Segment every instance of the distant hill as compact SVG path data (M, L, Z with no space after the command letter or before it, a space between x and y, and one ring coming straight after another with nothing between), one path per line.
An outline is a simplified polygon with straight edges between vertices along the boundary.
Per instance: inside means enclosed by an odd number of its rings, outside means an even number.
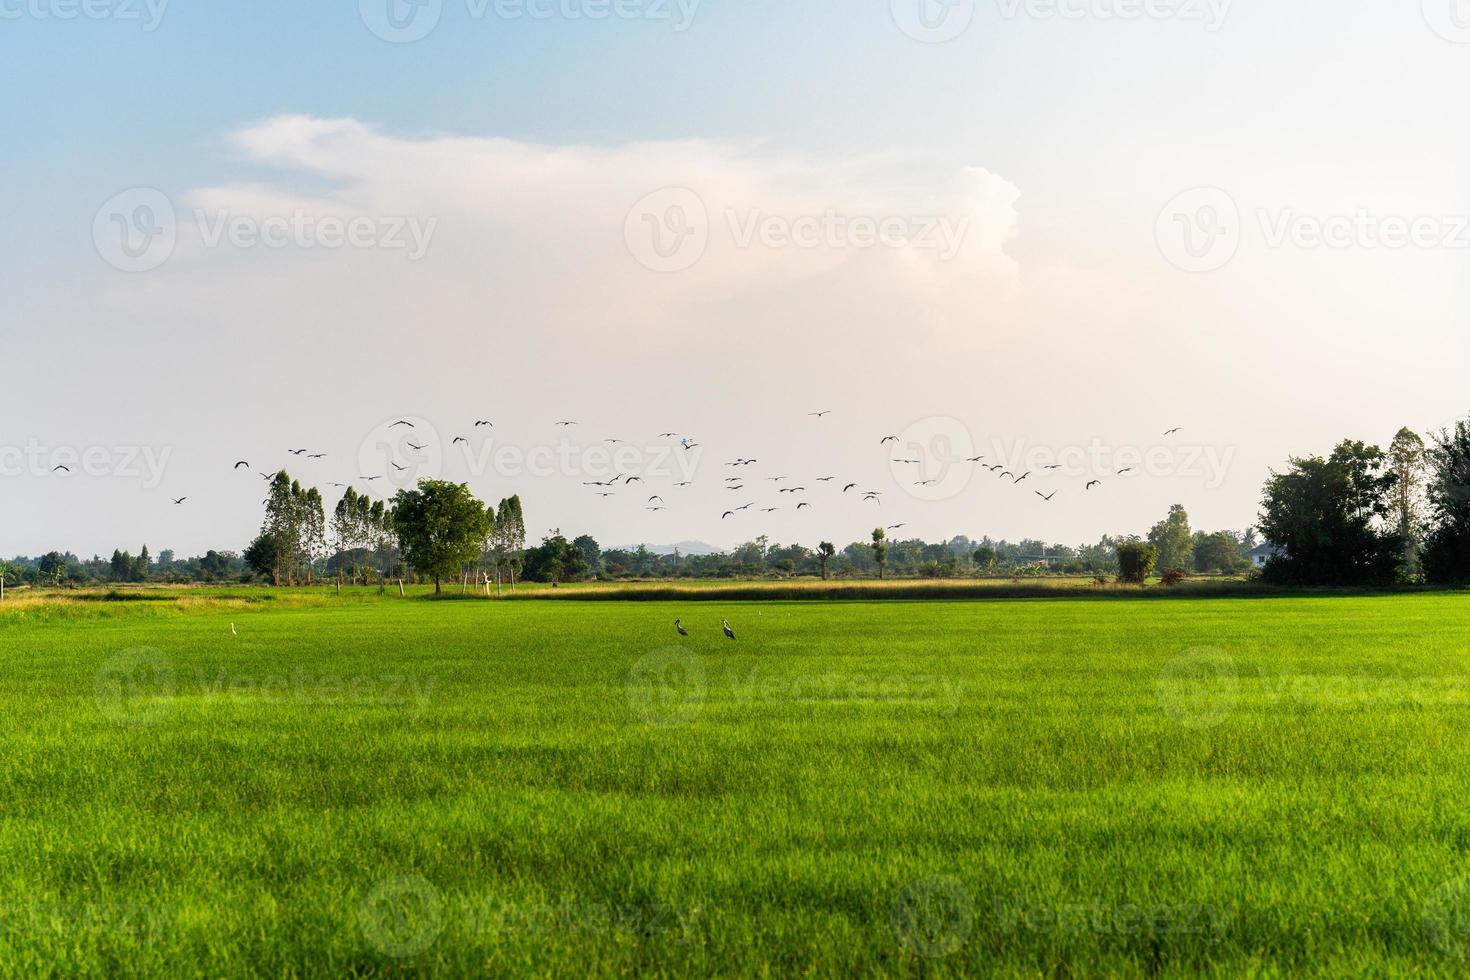
M691 555L700 556L724 553L725 549L718 548L701 541L684 541L671 544L650 544L644 545L650 553L664 556L671 555L677 550L682 555ZM637 551L638 544L623 546L615 550Z

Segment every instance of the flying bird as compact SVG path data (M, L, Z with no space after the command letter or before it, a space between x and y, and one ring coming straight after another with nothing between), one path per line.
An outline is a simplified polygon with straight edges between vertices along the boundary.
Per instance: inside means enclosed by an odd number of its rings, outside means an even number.
M644 509L653 512L663 511L668 509L665 507L655 507L651 506Z
M799 503L796 509L799 510L805 508L809 508L813 506L810 503L805 502Z
M722 520L727 518L733 515L734 511L726 511L722 516Z
M236 470L243 468L250 469L250 464L246 461L240 461L234 465L233 469Z
M558 427L568 427L573 426L581 424L574 421L559 421L555 423Z
M1049 502L1057 495L1057 491L1053 491L1050 495L1043 494L1039 491L1035 491L1036 495L1044 500L1044 501Z
M327 454L323 453L317 454L308 455L307 459L317 460L321 459L326 458Z
M302 449L298 450L289 450L288 452L292 455L300 456L305 454L308 450Z
M777 512L781 508L775 507L770 508L764 508L760 511L763 513L768 513L766 514Z
M181 505L189 498L185 497L181 497L172 501L174 505Z
M975 457L969 458L965 461L973 463L978 463L984 460L985 456L981 455Z
M1166 438L1176 434L1184 430L1182 427L1176 427L1164 433L1164 435Z
M411 428L415 427L414 423L404 420L400 420L391 424L389 428L402 426Z
M72 472L70 468L64 465L59 464L53 468L52 472L55 473L60 471L69 473Z
M890 442L897 443L899 442L899 437L895 436L887 436L880 441L880 445L884 445Z
M1016 478L1014 482L1017 484L1027 479L1031 475L1030 471L1025 472L1020 477Z
M405 443L411 448L416 451L422 451L428 447L421 445L415 444L410 441Z
M903 528L907 526L906 523L893 525L888 527L887 530L898 530Z
M657 501L660 503L664 503L664 500L661 496L655 495L648 498L648 503L653 503L651 502Z
M850 483L844 487L842 492L845 493L856 487L858 485L855 483Z
M830 409L825 411L808 413L809 417L814 417L821 418L832 413Z
M493 427L493 423L489 421L483 420L479 420L474 423L474 428L487 427Z
M452 445L463 443L468 446L469 444L468 440L464 437L457 437L452 441Z
M1117 471L1117 475L1121 475L1129 473L1134 471L1134 467L1127 467Z
M831 477L827 477L817 478L817 482L831 482L835 480L835 477Z
M1102 481L1098 480L1093 480L1086 484L1085 490L1088 490L1101 485Z

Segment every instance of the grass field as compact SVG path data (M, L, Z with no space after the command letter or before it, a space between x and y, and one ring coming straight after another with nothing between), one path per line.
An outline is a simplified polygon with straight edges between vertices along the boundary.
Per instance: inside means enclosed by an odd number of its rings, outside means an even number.
M0 969L10 975L598 975L633 972L672 975L1464 975L1470 947L1470 595L1322 598L795 602L448 602L241 591L105 602L17 598L0 607ZM720 636L719 617L732 619L739 641Z

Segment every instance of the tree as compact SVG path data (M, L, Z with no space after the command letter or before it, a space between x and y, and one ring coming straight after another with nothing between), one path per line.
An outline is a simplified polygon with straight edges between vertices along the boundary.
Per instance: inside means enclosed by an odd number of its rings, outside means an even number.
M995 547L988 545L982 545L973 551L972 560L977 568L986 572L993 570L997 563L998 553Z
M823 581L828 580L828 567L829 563L836 555L836 547L830 542L826 541L822 541L819 545L816 553L820 568L820 574Z
M582 556L588 569L594 571L598 569L601 563L601 549L598 543L592 536L583 534L572 541L572 545Z
M247 567L263 578L268 578L278 583L281 564L278 541L272 533L262 531L247 548L243 555Z
M583 553L572 544L558 531L554 531L543 540L541 545L527 552L525 560L525 577L532 581L558 583L583 577L589 568Z
M1118 542L1117 549L1120 581L1131 584L1144 585L1155 568L1157 560L1157 548L1154 544L1134 539Z
M1148 541L1155 547L1157 554L1156 568L1163 573L1186 570L1191 567L1194 548L1194 540L1187 513L1182 505L1175 504L1171 507L1167 517L1152 528L1148 535Z
M1405 427L1395 435L1388 452L1389 469L1396 479L1393 495L1392 527L1403 540L1405 570L1412 575L1417 571L1419 545L1423 529L1422 511L1425 467L1427 456L1424 440L1416 433Z
M1388 527L1397 477L1387 469L1387 457L1379 447L1346 440L1328 457L1292 458L1288 472L1271 474L1264 491L1260 529L1266 538L1282 550L1265 565L1264 576L1272 582L1295 585L1387 585L1399 578L1404 556L1402 537Z
M1230 574L1246 566L1246 560L1242 554L1240 540L1231 531L1222 531L1209 534L1200 531L1194 536L1193 557L1193 569L1199 572L1218 572Z
M110 562L110 577L113 582L126 582L132 575L132 559L130 554L115 549Z
M146 581L149 575L152 564L148 547L145 543L135 563L133 571L133 581L142 582Z
M883 528L876 528L872 534L872 550L874 559L878 566L880 581L886 577L886 566L888 558L888 547L886 541L886 534Z
M442 578L454 575L477 558L489 524L484 504L476 499L466 485L441 481L423 480L414 490L400 490L393 500L394 524L405 560L420 573L434 577L436 595L442 594Z
M1429 527L1422 556L1426 578L1435 583L1470 583L1470 421L1460 421L1451 429L1436 436L1435 444L1428 454L1431 474L1427 490L1429 506Z

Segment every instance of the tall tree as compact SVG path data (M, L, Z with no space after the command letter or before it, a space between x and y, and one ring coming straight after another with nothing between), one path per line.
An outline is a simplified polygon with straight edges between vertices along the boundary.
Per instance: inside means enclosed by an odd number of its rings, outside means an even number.
M1470 583L1470 421L1459 421L1449 430L1439 434L1429 452L1431 475L1428 487L1429 527L1422 558L1427 579L1437 583Z
M880 580L885 579L888 556L888 549L885 530L881 528L873 530L871 547L874 559L878 566Z
M1423 530L1423 507L1424 473L1427 457L1425 441L1416 433L1405 426L1395 436L1388 450L1388 466L1397 481L1393 493L1392 526L1403 540L1405 568L1410 575L1416 574L1418 569L1418 552Z
M1172 506L1166 518L1151 529L1147 539L1157 550L1156 568L1161 573L1189 570L1192 566L1194 539L1190 526L1188 515L1183 506L1177 504Z
M462 568L476 560L488 529L486 506L474 497L467 485L441 481L423 480L414 490L399 490L393 501L394 524L405 561L422 574L433 577L436 595L441 594L443 578L458 574Z
M1403 562L1402 539L1389 526L1397 477L1387 469L1387 457L1379 447L1346 440L1328 457L1292 458L1288 472L1272 474L1264 490L1260 528L1268 540L1282 550L1265 565L1264 576L1283 585L1378 585L1391 583L1399 577Z

